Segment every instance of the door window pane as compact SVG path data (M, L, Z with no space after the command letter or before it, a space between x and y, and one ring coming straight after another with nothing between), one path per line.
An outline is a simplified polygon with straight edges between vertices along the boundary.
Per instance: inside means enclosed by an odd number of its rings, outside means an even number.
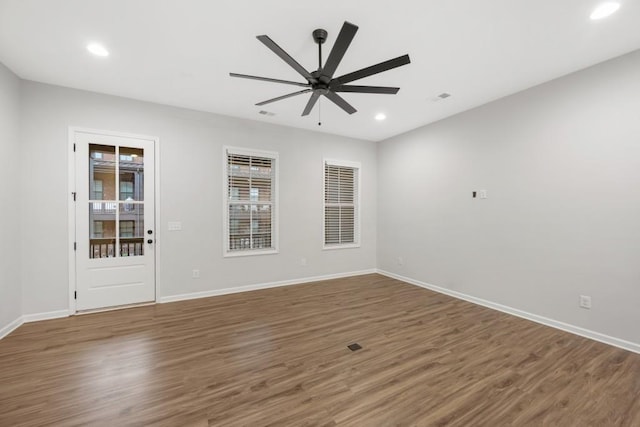
M144 158L142 149L126 147L120 147L119 152L119 176L120 184L118 200L123 200L144 201Z
M123 223L125 228L121 228L120 233L120 237L135 237L140 238L144 237L144 205L137 203L128 203L120 203L120 212L119 216L121 227Z
M115 200L115 174L116 166L115 159L116 151L115 147L93 144L89 144L89 193L94 200Z
M119 236L120 248L119 253L121 257L139 256L144 255L144 205L140 203L134 203L120 202L119 220Z
M91 202L89 205L89 219L90 235L89 258L106 258L115 257L116 234L115 223L116 212L115 208L111 209L106 208L109 203L103 203Z

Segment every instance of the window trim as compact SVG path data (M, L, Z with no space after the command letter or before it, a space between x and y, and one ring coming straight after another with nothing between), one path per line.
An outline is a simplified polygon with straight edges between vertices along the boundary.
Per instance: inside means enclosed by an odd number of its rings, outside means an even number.
M224 259L225 258L279 254L279 173L280 165L278 152L229 146L222 146L222 202L223 218L222 225L223 229L222 250ZM227 169L228 163L228 154L242 155L269 158L275 160L275 170L273 174L272 193L274 194L272 203L273 211L271 237L273 248L265 249L258 249L239 251L229 251L229 216L228 173Z
M362 183L361 177L362 167L360 162L324 158L322 165L322 250L333 250L361 248L361 205ZM355 210L356 212L354 217L356 222L354 229L354 243L335 244L327 245L325 239L326 211L326 184L325 167L327 164L333 166L354 168L357 169L356 178L356 189L357 189Z

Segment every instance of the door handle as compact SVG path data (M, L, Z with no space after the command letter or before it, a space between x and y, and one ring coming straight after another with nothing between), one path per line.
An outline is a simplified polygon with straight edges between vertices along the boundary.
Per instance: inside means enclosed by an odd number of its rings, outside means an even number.
M148 244L152 244L153 242L153 240L152 239L148 239L147 242Z

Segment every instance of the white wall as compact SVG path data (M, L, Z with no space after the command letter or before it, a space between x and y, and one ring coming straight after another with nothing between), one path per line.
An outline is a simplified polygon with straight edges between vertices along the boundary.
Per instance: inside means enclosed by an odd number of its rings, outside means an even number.
M6 69L0 69L0 139L2 158L0 189L2 200L18 200L19 210L0 209L4 224L21 222L21 228L3 226L0 242L1 283L0 326L18 317L21 281L23 315L67 309L68 275L67 185L68 125L159 136L160 140L161 196L161 226L160 297L374 268L380 269L640 344L640 311L640 182L640 52L636 52L377 144L356 140L259 123L30 82L20 84ZM221 256L221 160L223 144L280 152L280 251L279 255L226 259ZM322 252L322 157L363 162L363 243L360 249ZM580 293L594 298L591 311L577 308ZM183 221L183 232L166 232L167 221ZM472 190L488 189L487 200L471 199ZM201 269L201 279L191 279L193 268ZM20 117L20 152L16 144ZM308 266L299 265L301 256L307 258Z
M19 131L20 80L0 62L0 207L0 271L0 337L5 326L21 317L21 290L19 273L20 263L19 255L21 243L19 234L20 210L18 185Z
M161 256L159 267L160 297L376 268L376 147L374 143L125 99L31 82L23 82L22 103L22 209L23 303L24 314L47 312L66 309L68 294L68 230L67 226L68 126L76 126L156 136L160 138L161 224L157 225ZM276 151L280 154L280 254L230 258L222 258L222 145L228 145ZM362 162L362 198L363 220L361 249L322 251L322 189L323 157ZM183 231L167 232L167 221L182 221ZM196 268L201 271L201 279L192 279L191 272ZM307 266L299 265L302 257L307 258Z
M378 267L389 272L640 344L640 144L640 51L626 55L380 143L378 153ZM592 296L593 308L588 310L577 307L580 294ZM471 199L472 190L487 189L487 200ZM404 265L399 265L397 257L403 257Z

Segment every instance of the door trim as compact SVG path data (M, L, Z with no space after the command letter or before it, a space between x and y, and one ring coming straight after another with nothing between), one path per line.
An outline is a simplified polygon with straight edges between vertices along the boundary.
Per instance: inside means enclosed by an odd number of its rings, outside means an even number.
M74 296L76 289L76 253L74 249L74 243L76 239L76 207L73 194L77 192L76 185L76 161L74 147L76 133L86 133L102 135L146 140L153 141L155 159L154 194L155 200L154 207L155 227L154 250L155 278L154 291L156 304L160 298L158 293L160 281L159 263L161 250L161 237L162 231L160 213L160 175L159 138L152 136L73 126L69 126L68 135L68 194L68 246L69 250L68 254L69 292L68 297L69 315L75 315L77 311L76 306L76 300Z

